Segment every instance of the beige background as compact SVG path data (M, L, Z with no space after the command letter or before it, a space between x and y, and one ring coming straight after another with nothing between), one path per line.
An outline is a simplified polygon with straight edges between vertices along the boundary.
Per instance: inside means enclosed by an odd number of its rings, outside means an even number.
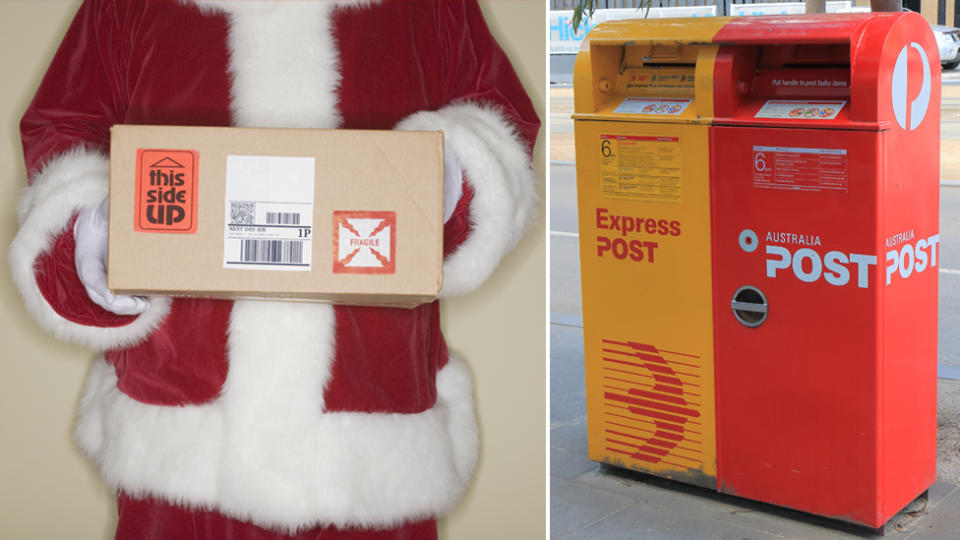
M482 440L480 465L472 489L455 512L439 524L442 539L545 538L545 418L545 242L544 211L541 203L537 224L482 289L444 306L443 322L450 347L464 356L474 371ZM89 351L55 341L33 324L12 284L7 263L0 266L0 470L0 538L33 539L64 538L111 539L116 514L112 496L71 442L73 411L93 355ZM0 241L4 256L16 230L15 203L26 181L17 125L80 1L76 0L4 0L0 2L0 116L4 138L0 148ZM543 120L545 109L544 3L538 0L482 1L488 23L514 63ZM536 170L543 179L544 145L542 131L537 146Z

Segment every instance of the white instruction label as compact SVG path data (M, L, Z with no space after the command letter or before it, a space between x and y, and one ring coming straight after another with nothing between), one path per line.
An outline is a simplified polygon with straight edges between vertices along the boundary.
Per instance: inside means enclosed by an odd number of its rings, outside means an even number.
M614 113L642 114L649 115L665 115L676 116L682 114L687 107L692 103L692 99L652 98L628 97L614 110Z
M846 149L835 149L788 147L753 146L753 185L757 188L777 189L799 191L833 191L846 192L848 185L848 158Z
M768 100L756 114L755 118L815 120L824 120L835 119L847 102L844 100L828 101Z
M222 264L226 268L309 271L311 267L315 159L305 157L253 156L228 155L226 169L224 251Z
M610 198L665 202L681 202L683 193L681 147L678 137L610 134L600 134L601 196Z

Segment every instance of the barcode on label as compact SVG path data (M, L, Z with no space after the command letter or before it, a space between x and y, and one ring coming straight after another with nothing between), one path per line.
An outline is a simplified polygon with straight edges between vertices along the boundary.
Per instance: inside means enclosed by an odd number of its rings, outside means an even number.
M301 264L303 257L303 242L299 240L277 240L241 239L240 261L246 263L256 263Z
M266 223L269 224L295 225L299 225L301 216L299 212L266 212Z

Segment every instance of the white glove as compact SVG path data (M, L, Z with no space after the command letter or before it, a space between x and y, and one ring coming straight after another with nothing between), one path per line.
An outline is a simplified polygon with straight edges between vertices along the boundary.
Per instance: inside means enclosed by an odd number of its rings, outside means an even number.
M145 298L127 295L117 295L108 290L106 284L106 270L108 235L108 206L109 198L105 198L97 207L81 211L74 225L75 251L75 263L79 278L91 300L98 305L111 312L122 315L135 315L143 312L149 307L149 303Z
M459 201L462 195L462 171L458 161L450 149L449 145L444 145L444 162L443 211L443 222L445 223L449 220Z

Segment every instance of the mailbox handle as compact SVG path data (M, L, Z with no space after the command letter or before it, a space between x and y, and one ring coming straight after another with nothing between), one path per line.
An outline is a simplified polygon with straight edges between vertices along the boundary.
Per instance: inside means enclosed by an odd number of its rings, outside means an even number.
M731 300L731 307L734 316L740 323L749 328L754 328L758 327L764 323L769 313L769 305L766 297L758 288L747 285L738 289Z
M765 304L760 304L748 302L739 302L734 299L731 303L732 309L739 311L745 311L759 313L767 313L769 307Z

